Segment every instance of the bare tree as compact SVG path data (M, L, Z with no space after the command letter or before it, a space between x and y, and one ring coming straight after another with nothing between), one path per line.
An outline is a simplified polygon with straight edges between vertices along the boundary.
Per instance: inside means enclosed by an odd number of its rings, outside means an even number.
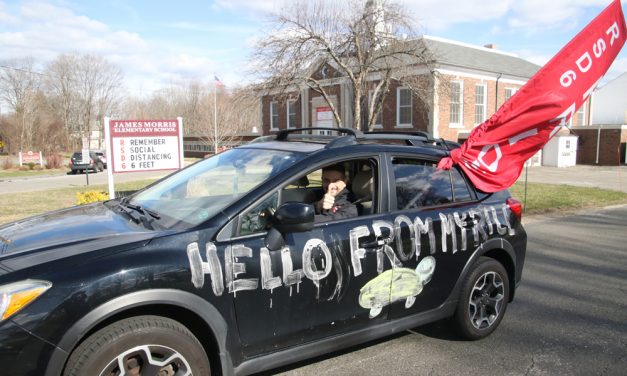
M382 108L384 99L393 83L400 83L408 87L424 103L430 103L432 83L435 74L431 53L417 37L412 18L400 5L382 0L335 2L320 0L297 0L283 12L270 17L272 28L257 44L252 58L253 64L259 68L257 72L263 79L262 90L273 93L288 93L302 87L310 88L321 95L332 109L337 125L342 126L342 118L331 97L329 89L341 80L348 81L353 113L352 128L361 128L362 123L371 130ZM312 73L321 67L331 74L319 76Z
M189 135L196 136L213 150L213 145L228 146L239 140L242 135L250 132L260 117L259 115L258 98L249 96L250 90L244 89L235 89L230 91L213 85L207 85L196 114L198 121L186 121L186 129ZM189 108L192 103L188 103Z
M46 72L47 80L47 88L52 98L52 105L76 144L80 138L88 136L95 124L99 124L98 130L102 132L103 118L113 110L121 96L121 90L123 76L120 68L110 63L104 57L92 55L61 55L48 65Z
M228 90L221 88L217 88L212 84L207 84L196 81L182 82L154 93L150 98L143 99L133 98L126 100L119 113L121 117L140 119L158 118L171 119L180 116L184 119L185 136L194 136L211 150L216 143L222 146L231 144L240 138L242 134L250 133L254 126L259 126L260 113L258 97L254 96L250 88Z
M77 82L75 76L76 68L78 64L78 60L76 55L60 55L47 66L45 79L46 89L49 96L49 103L52 110L61 120L63 125L68 133L78 133L79 129L78 96L76 90Z
M4 61L0 64L3 68L0 72L0 97L9 107L13 112L12 119L8 121L13 129L13 137L18 139L17 145L18 150L25 150L33 147L33 136L35 132L38 107L40 103L37 99L40 83L40 76L33 72L34 62L33 58L24 58Z

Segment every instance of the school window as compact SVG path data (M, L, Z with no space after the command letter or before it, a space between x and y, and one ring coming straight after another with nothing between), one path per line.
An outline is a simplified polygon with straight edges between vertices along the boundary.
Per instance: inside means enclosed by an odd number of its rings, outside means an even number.
M475 96L475 124L479 124L484 122L486 118L486 95L487 91L485 85L476 85Z
M450 107L450 125L462 125L462 82L451 82L450 87L451 96Z
M277 102L271 102L270 105L270 123L271 129L278 129L279 127L279 119L278 106Z
M297 126L296 123L296 102L294 101L288 101L287 103L287 107L288 119L287 128L294 128Z
M412 94L410 89L404 88L397 88L397 127L405 126L406 127L412 125Z
M375 128L383 127L382 126L382 117L383 107L380 112L378 114L373 124ZM368 114L372 105L373 106L373 91L369 91L368 104ZM375 104L374 104L375 107L377 105Z
M516 90L515 88L505 88L505 96L504 101L506 101L508 100L515 94Z
M579 109L576 114L577 118L577 125L580 126L585 125L585 104L583 104Z

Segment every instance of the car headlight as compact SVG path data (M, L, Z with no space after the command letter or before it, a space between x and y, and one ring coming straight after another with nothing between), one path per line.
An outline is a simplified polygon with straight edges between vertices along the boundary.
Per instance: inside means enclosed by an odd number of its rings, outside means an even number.
M4 321L14 314L16 313L40 296L52 286L51 282L36 280L26 280L24 281L18 282L0 286L0 322Z

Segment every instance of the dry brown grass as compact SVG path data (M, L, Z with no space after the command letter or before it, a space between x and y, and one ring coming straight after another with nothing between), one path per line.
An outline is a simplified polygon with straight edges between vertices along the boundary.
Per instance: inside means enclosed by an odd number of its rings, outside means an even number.
M77 193L89 191L107 191L106 185L95 185L87 187L68 188L48 190L39 192L17 193L0 194L0 200L2 204L0 207L0 224L6 223L50 211L73 206L77 204ZM116 189L121 191L126 190L136 190L144 187L155 180L143 180L134 182L116 185Z

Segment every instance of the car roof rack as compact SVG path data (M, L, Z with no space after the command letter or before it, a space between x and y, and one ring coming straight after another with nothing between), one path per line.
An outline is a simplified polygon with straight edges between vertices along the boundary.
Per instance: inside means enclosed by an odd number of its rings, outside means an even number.
M297 128L281 130L277 134L275 140L279 141L283 141L287 140L289 134L297 132L306 131L318 130L331 131L335 132L342 133L355 137L359 137L363 135L363 134L360 130L347 128L321 127L309 127L305 128ZM308 138L330 138L325 135L299 135L299 139L302 136L314 136ZM332 136L330 137L334 138L337 136Z
M277 133L275 141L286 141L289 139L306 139L322 141L328 141L325 148L333 148L357 144L366 141L388 140L399 141L404 141L406 145L415 146L438 146L448 150L460 146L456 143L439 138L437 139L427 132L419 131L404 132L390 131L375 131L363 132L357 129L345 128L323 127L309 127L305 128L297 128L281 130ZM294 133L313 130L329 131L344 134L340 136L309 134L294 134Z

